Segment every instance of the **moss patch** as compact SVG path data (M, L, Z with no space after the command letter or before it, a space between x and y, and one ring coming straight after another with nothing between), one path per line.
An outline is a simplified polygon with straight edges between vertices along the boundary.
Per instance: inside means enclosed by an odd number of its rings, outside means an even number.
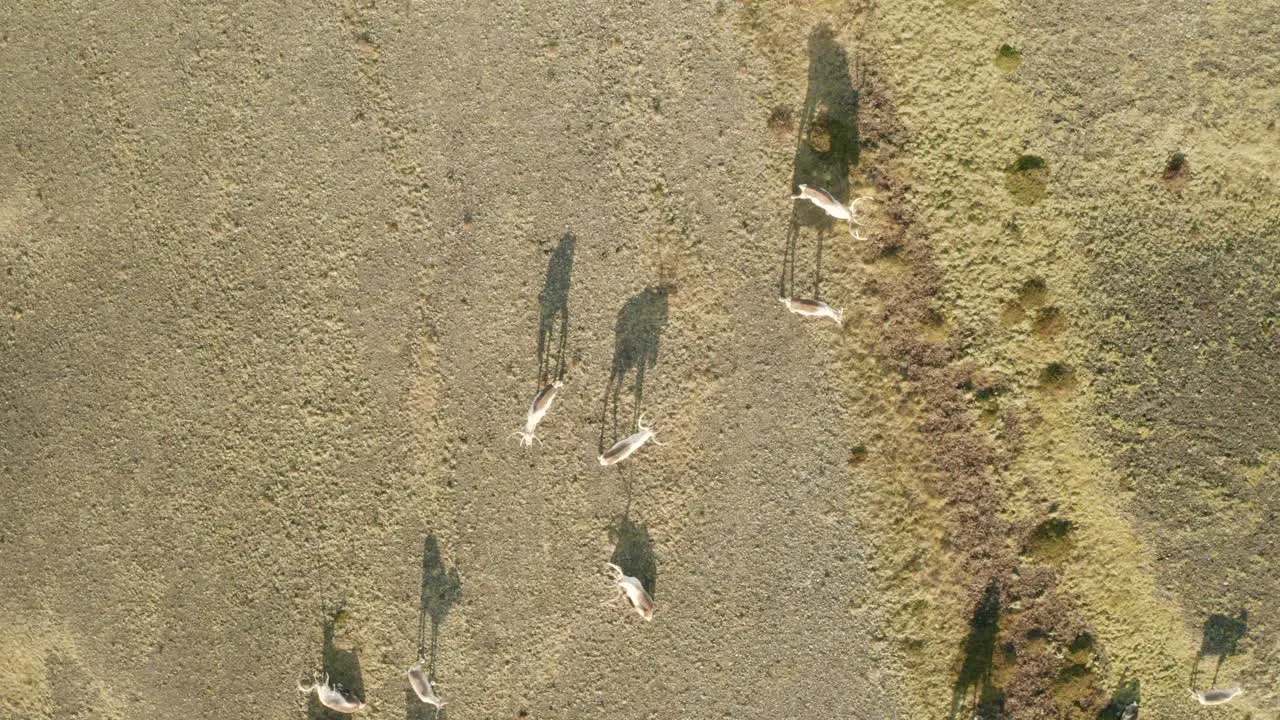
M810 147L817 153L827 153L831 151L832 147L832 131L829 117L825 115L821 115L810 125L809 140Z
M795 131L795 120L793 111L789 107L780 105L773 108L767 122L767 126L772 132L780 137L790 137Z
M1002 326L1006 328L1010 328L1019 324L1026 319L1026 310L1015 300L1007 302L999 317L999 321Z
M1063 314L1057 307L1047 307L1038 311L1032 325L1033 330L1040 338L1048 338L1058 334L1064 329L1066 322Z
M850 451L848 461L851 467L860 465L866 461L868 455L868 451L865 445L859 445L853 447Z
M1180 190L1188 181L1190 177L1190 169L1185 153L1174 153L1167 162L1161 178L1170 191Z
M1048 289L1046 283L1040 279L1032 279L1025 282L1019 290L1016 300L1023 308L1030 309L1036 308L1045 304L1048 299Z
M1038 562L1058 562L1066 558L1074 547L1073 533L1075 525L1066 519L1054 518L1040 523L1029 535L1024 545L1023 555Z
M1099 691L1097 678L1090 668L1079 663L1069 665L1061 671L1053 689L1054 696L1064 717L1092 718L1093 714L1098 712Z
M1007 44L1003 44L998 48L994 63L996 67L1005 72L1013 72L1018 68L1022 60L1021 53L1013 47Z
M1095 641L1092 635L1088 632L1082 632L1067 647L1069 657L1074 661L1078 663L1086 663L1092 658L1093 654Z
M1076 373L1071 367L1063 363L1054 363L1047 364L1042 371L1040 377L1040 389L1050 392L1065 392L1074 389L1077 385Z
M999 318L1000 323L1003 327L1010 328L1023 322L1026 318L1029 312L1044 305L1047 301L1049 293L1047 286L1042 279L1032 279L1025 282L1019 289L1015 297L1008 301L1002 311ZM1037 314L1037 325L1047 320L1050 324L1044 328L1035 328L1039 333L1043 329L1050 329L1050 334L1058 330L1059 326L1054 323L1060 319L1057 309L1047 309Z
M1049 177L1049 171L1043 158L1032 155L1022 155L1006 168L1006 187L1016 202L1021 205L1031 205L1047 196L1047 185Z

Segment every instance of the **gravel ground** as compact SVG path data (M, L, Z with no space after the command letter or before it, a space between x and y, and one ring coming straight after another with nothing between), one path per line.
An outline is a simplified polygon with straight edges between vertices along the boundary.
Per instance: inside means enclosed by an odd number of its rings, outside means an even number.
M424 650L452 718L1107 718L1140 697L1144 718L1264 718L1279 710L1276 517L1280 438L1280 205L1276 201L1280 4L1207 2L932 2L462 3L365 1L311 6L118 2L0 7L0 297L8 317L0 366L0 657L0 718L328 717L294 687L320 669L356 689L372 718L437 716L408 692L404 672ZM803 182L861 202L863 240L787 195ZM513 437L537 388L557 377L566 383L530 449ZM606 561L642 579L658 605L651 624L617 601ZM595 459L643 415L660 440L613 469ZM778 295L816 296L845 311L846 325L786 314ZM1227 708L1199 708L1186 684L1247 687Z

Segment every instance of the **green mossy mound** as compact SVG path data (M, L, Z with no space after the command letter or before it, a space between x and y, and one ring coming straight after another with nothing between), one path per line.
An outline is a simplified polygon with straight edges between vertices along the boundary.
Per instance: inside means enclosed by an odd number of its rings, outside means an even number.
M1022 61L1021 53L1013 47L1007 44L1003 44L999 48L996 56L993 62L996 67L1005 72L1010 73L1014 71L1018 68Z
M1023 155L1006 168L1006 187L1016 202L1021 205L1031 205L1046 197L1049 172L1045 160L1039 156Z

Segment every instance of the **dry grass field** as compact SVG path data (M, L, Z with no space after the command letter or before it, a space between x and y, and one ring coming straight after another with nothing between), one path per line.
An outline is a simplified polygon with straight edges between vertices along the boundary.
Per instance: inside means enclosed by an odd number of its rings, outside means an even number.
M1280 718L1280 42L1277 0L902 0L699 0L692 2L349 0L327 3L29 2L0 8L0 617L0 718L335 718L295 686L321 670L355 690L368 718L672 718L923 720L1115 720L1136 700L1143 720ZM801 183L859 202L860 234L790 196ZM641 579L658 606L651 624L618 601L607 561ZM566 383L529 449L514 436L536 391L553 378ZM410 693L404 672L424 651L448 706L438 714ZM633 431L642 412L658 438L617 467L601 468L596 455ZM787 313L778 297L817 297L844 311L844 325ZM1241 685L1247 692L1224 707L1201 708L1187 689Z

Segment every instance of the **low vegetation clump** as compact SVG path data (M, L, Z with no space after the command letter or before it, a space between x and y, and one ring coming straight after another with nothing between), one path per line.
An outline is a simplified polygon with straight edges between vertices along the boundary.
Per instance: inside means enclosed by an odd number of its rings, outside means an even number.
M1021 53L1009 44L1002 44L998 49L996 57L993 61L996 67L1005 72L1011 73L1017 69L1021 63L1022 59Z
M1177 191L1186 185L1190 177L1190 169L1185 153L1174 153L1168 161L1160 178L1171 191Z
M1033 155L1022 155L1006 168L1006 188L1018 205L1031 205L1046 197L1049 172L1044 158Z

